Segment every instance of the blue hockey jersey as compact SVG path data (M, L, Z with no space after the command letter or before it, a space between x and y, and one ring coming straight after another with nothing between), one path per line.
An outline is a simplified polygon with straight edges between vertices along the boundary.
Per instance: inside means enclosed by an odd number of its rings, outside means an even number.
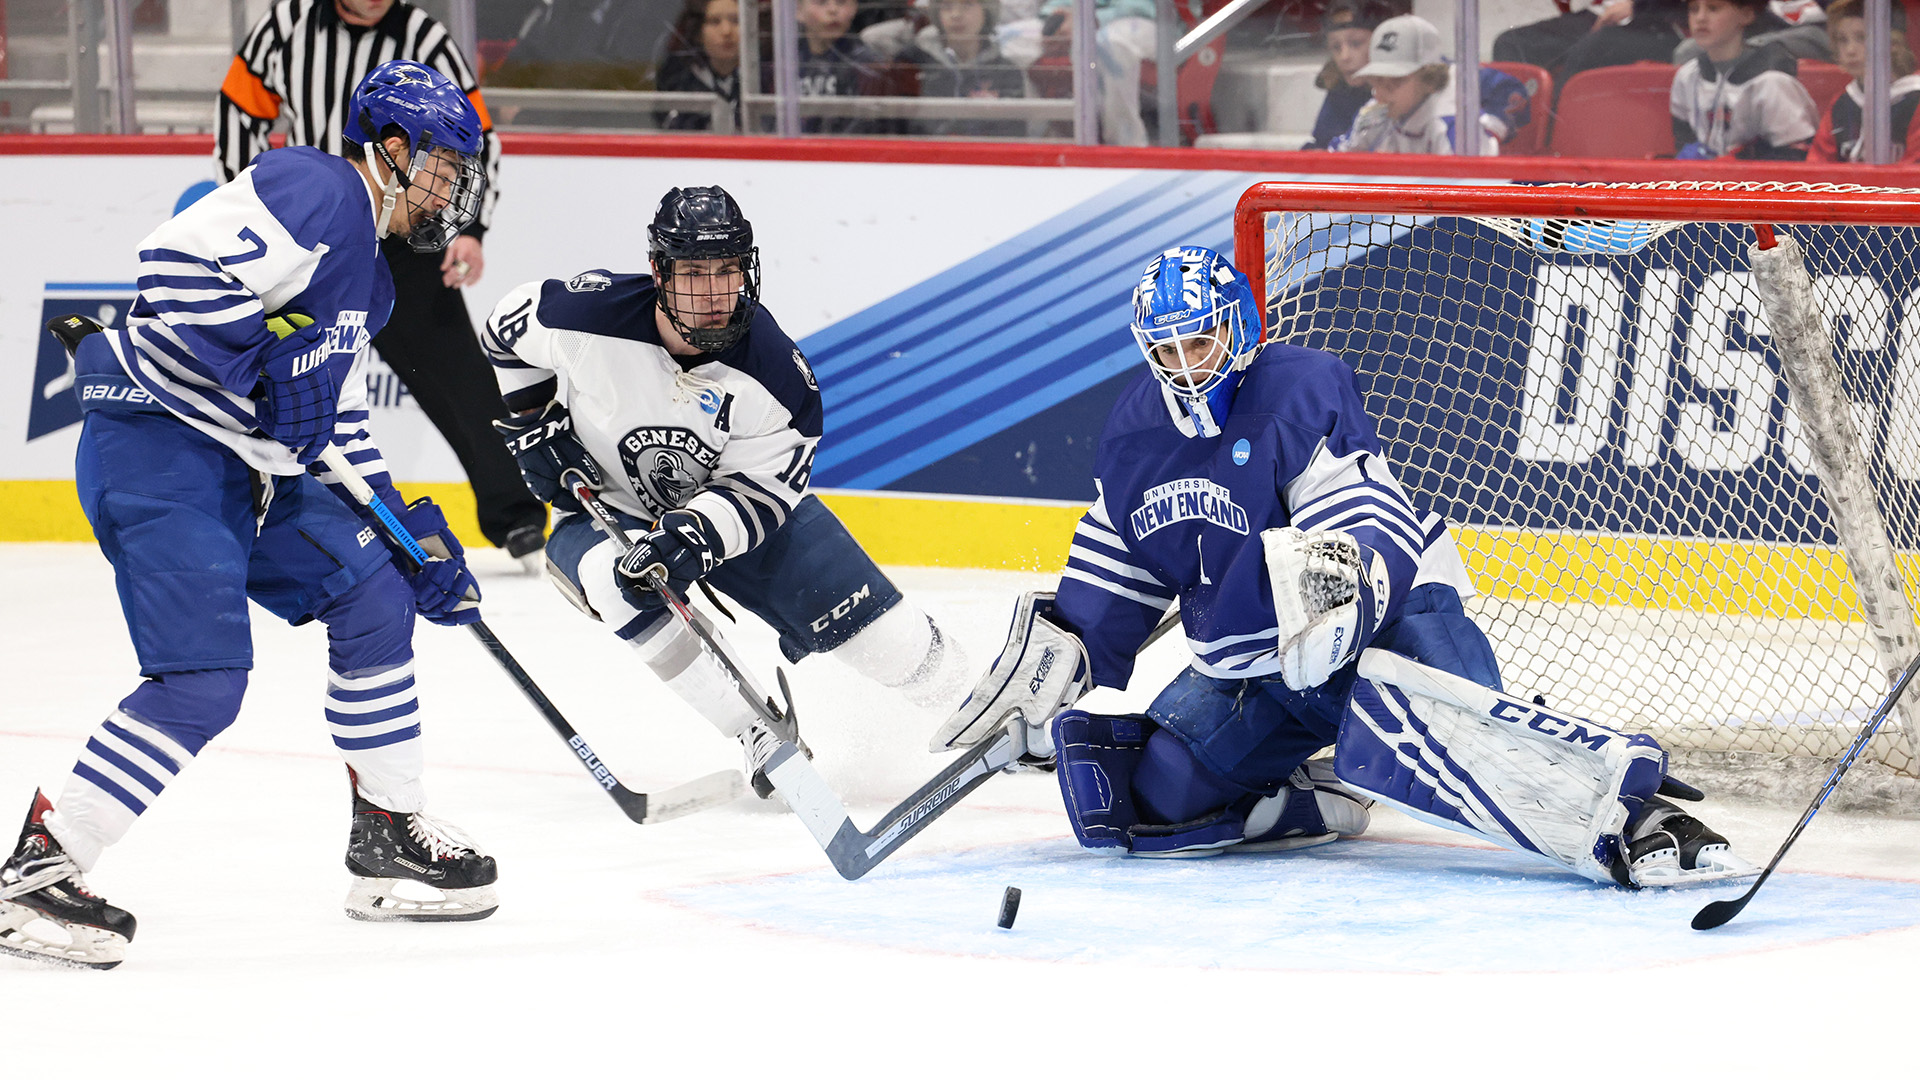
M139 293L125 325L101 336L112 352L85 347L76 359L76 376L83 387L90 375L125 375L181 420L215 438L257 470L284 476L305 471L290 451L258 430L256 393L267 350L280 339L265 321L271 316L295 312L313 320L331 346L328 363L348 367L339 395L335 442L376 488L387 487L386 467L370 433L364 374L371 339L384 327L393 305L392 278L378 245L372 191L350 162L309 147L291 147L263 154L238 176L155 229L140 245ZM311 471L334 487L337 481L317 462Z
M1124 688L1132 672L1135 653L1175 598L1196 669L1215 678L1242 679L1276 674L1280 669L1278 628L1260 533L1289 524L1305 531L1343 530L1382 556L1392 577L1389 607L1382 626L1397 618L1401 603L1414 585L1441 582L1472 596L1471 584L1442 517L1417 513L1393 475L1348 366L1329 353L1272 343L1254 359L1234 397L1220 436L1187 438L1174 427L1157 381L1145 371L1122 392L1111 413L1096 454L1097 499L1077 527L1057 597L1057 619L1083 638L1096 684Z

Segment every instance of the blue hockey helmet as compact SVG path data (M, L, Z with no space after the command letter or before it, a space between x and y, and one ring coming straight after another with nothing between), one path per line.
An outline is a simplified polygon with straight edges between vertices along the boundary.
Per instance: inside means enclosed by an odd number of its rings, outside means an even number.
M1169 413L1187 437L1219 435L1235 389L1260 345L1257 303L1247 278L1224 256L1207 248L1188 246L1171 249L1153 259L1135 290L1133 333L1162 389Z
M378 227L384 238L399 191L407 191L410 247L427 253L445 248L456 234L476 220L486 185L480 159L485 131L474 104L457 86L437 70L407 59L383 63L368 73L351 95L342 137L373 152L385 167L386 177L376 176L386 187L386 197ZM404 176L379 135L392 125L405 132L410 160Z

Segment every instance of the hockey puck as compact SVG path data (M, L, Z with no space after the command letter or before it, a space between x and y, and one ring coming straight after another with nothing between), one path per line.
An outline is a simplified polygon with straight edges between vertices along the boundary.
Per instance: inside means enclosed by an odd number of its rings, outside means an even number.
M1017 915L1021 898L1021 890L1017 887L1007 886L1003 894L997 924L1000 929L1011 929Z

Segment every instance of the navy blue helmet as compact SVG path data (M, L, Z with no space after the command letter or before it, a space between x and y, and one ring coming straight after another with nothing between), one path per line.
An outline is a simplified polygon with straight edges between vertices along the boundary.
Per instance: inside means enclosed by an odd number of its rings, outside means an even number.
M648 232L649 252L659 290L659 304L675 331L692 346L706 352L722 351L742 339L749 329L759 301L759 263L751 225L735 200L720 186L670 189L662 199Z

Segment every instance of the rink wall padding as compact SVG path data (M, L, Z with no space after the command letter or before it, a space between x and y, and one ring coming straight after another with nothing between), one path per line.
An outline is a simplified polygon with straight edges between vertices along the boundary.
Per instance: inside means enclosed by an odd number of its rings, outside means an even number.
M826 402L826 431L812 480L881 563L1058 570L1079 511L1092 497L1092 453L1107 407L1143 365L1127 328L1129 292L1142 264L1178 242L1230 246L1232 202L1253 179L1338 178L1359 162L1385 170L1366 181L1450 178L1474 182L1712 178L1832 180L1818 167L1395 158L1241 152L804 140L509 136L483 281L466 291L476 321L513 285L593 269L644 270L645 224L666 187L719 183L733 192L753 219L763 258L764 302L812 361ZM72 490L78 409L63 385L64 357L40 328L49 317L74 311L115 322L125 316L139 241L213 172L208 138L152 138L0 136L0 238L0 382L13 401L0 414L0 541L90 540ZM391 370L373 367L374 430L403 489L441 501L465 540L480 542L458 464ZM1572 537L1599 558L1654 557L1705 545L1701 565L1822 580L1839 571L1790 533L1759 531L1733 561L1708 537ZM1498 522L1476 521L1464 549L1475 569L1502 543ZM1570 598L1605 601L1623 586L1598 576L1569 583ZM1920 186L1920 169L1887 169L1875 182Z

